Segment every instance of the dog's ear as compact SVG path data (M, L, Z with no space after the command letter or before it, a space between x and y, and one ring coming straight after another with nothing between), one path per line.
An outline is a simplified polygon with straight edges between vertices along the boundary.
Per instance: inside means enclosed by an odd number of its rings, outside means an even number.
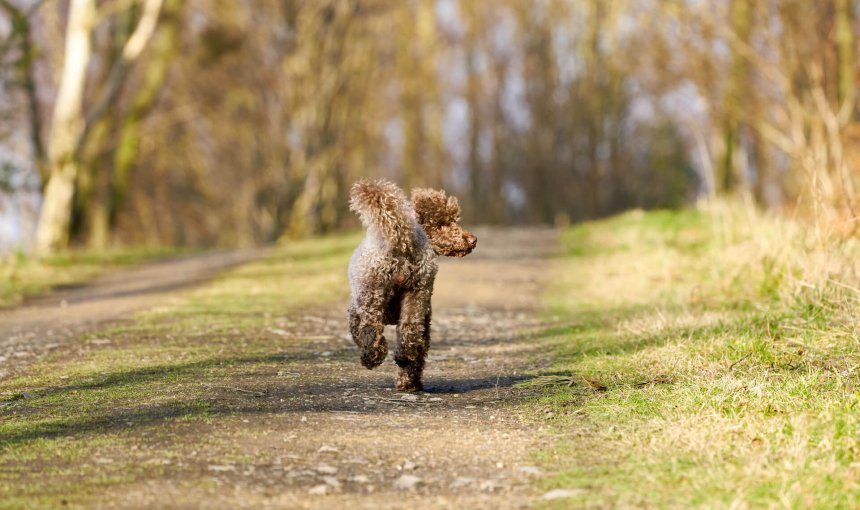
M455 196L449 196L447 199L447 213L449 222L454 223L458 223L461 218L461 209L458 200Z

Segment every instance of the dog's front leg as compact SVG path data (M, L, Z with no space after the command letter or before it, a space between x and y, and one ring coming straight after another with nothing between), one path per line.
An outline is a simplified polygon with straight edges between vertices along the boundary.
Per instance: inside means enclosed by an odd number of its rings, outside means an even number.
M384 329L383 320L385 296L380 292L363 292L357 296L356 300L349 308L349 322L351 335L355 343L361 351L361 364L369 369L373 369L383 363L387 354L387 343L383 333Z
M423 390L422 379L426 353L429 346L429 324L431 291L427 289L419 289L404 293L401 308L400 320L397 330L397 346L394 358L399 367L399 371L396 379L396 388L399 391L414 392Z

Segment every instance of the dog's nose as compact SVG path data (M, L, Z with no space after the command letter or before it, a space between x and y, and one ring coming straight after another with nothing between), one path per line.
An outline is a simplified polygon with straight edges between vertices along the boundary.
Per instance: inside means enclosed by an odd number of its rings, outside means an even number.
M472 234L468 233L464 235L466 242L470 248L470 249L474 249L476 247L477 243L477 237Z

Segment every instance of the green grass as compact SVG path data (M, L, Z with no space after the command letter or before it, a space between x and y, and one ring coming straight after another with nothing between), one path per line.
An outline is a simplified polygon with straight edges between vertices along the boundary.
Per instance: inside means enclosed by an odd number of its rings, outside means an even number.
M540 394L527 407L529 414L548 426L554 445L536 456L554 476L541 482L541 489L566 488L582 489L578 497L546 502L549 508L729 508L857 508L860 503L860 407L858 395L860 293L857 289L860 254L856 241L832 245L815 244L801 226L725 205L701 212L635 212L573 228L563 235L562 252L554 262L554 282L545 295L546 313L567 320L571 326L547 331L542 340L554 354L555 365L530 383Z
M81 283L91 279L107 271L137 264L159 258L178 255L186 251L167 248L141 248L113 249L101 252L71 251L39 259L18 253L0 259L0 307L20 304L25 297L45 292L54 287Z
M347 288L344 268L350 253L359 240L355 235L299 242L277 249L269 258L231 270L210 284L181 295L123 325L81 338L76 345L54 350L48 358L28 368L22 375L0 382L0 508L34 508L85 507L108 491L141 480L201 480L207 465L240 462L247 454L237 444L237 437L265 435L265 419L275 419L277 402L254 398L230 388L251 390L284 384L279 372L301 361L300 353L314 349L312 343L282 338L277 332L289 328L295 312L344 297ZM289 360L278 351L286 342L291 342ZM254 424L235 423L252 416Z

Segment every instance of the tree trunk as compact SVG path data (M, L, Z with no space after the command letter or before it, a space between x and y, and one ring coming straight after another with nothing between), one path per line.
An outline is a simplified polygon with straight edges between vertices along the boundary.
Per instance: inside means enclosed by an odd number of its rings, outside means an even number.
M64 61L48 145L48 181L45 189L42 208L37 228L35 249L38 255L49 254L67 246L72 203L79 164L74 155L84 126L82 107L86 74L91 52L91 30L95 20L95 0L71 0L69 8Z
M146 62L147 71L142 79L129 112L124 118L118 120L119 132L116 147L108 158L98 162L93 171L93 199L87 205L88 246L92 249L97 250L105 248L109 242L112 225L116 210L126 197L132 166L137 156L140 143L140 125L146 114L155 102L166 79L169 66L176 52L178 44L178 29L182 4L181 0L165 0L163 7L163 20L159 29L152 37L150 45L150 55Z
M301 194L296 201L291 212L288 236L292 238L302 238L318 231L318 218L316 207L321 184L321 180L318 171L315 167L308 168L303 189Z
M108 181L109 177L107 169L100 169L96 174L95 189L93 190L94 198L89 205L86 221L88 229L87 244L90 249L98 251L107 248L110 238L110 217L111 213L110 204L108 199L110 183Z
M503 170L506 158L504 146L508 141L504 115L503 98L506 64L500 64L495 67L495 92L493 100L492 133L492 145L491 161L487 168L488 178L488 193L487 202L488 218L490 222L499 223L505 222L505 204L503 194Z
M467 64L467 81L466 100L468 104L469 112L468 126L469 132L468 137L469 153L468 160L470 193L474 211L473 220L481 222L486 220L485 216L486 212L484 205L486 196L482 180L483 167L480 152L480 138L482 130L480 100L480 77L474 63L475 59L474 50L470 50L466 58Z
M746 170L741 158L741 123L739 119L741 106L744 102L743 97L748 94L749 74L749 66L746 58L734 50L732 56L725 109L724 135L724 151L718 167L720 174L717 180L718 191L729 193L736 191L739 186L746 184L745 174ZM749 44L752 24L752 6L749 0L730 0L729 22L732 30L743 44Z
M844 105L851 109L849 113L853 114L856 92L855 84L857 69L855 56L855 44L852 26L855 20L852 2L848 0L836 0L835 11L835 35L838 52L839 66L839 96L840 108Z
M117 116L113 116L101 119L89 138L88 145L94 154L89 154L81 160L86 162L77 182L78 187L73 217L81 216L81 225L74 225L78 221L73 220L73 224L70 229L70 238L74 240L84 234L89 248L96 251L106 249L109 238L109 217L111 208L109 192L111 184L111 167L112 151L103 151L103 147L110 143L112 132L116 130Z

